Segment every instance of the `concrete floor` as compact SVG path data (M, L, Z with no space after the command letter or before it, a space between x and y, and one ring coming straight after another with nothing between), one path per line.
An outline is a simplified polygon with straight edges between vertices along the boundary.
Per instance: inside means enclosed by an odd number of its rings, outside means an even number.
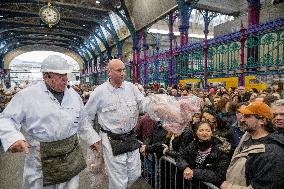
M22 178L24 161L24 154L20 153L13 154L11 153L5 153L1 148L0 151L0 189L21 189ZM80 173L80 180L79 189L106 189L107 187L107 183L104 183L103 186L99 187L92 186L92 182L91 181L92 175L88 170L87 168ZM149 189L151 188L143 178L141 178L130 188L133 189ZM85 153L87 148L85 144L82 144L84 150L83 150Z

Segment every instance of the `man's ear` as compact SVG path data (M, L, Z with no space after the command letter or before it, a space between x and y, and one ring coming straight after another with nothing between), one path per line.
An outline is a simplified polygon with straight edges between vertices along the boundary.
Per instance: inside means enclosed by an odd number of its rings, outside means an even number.
M267 121L266 118L260 118L262 119L258 119L260 125L261 124L263 127L266 123L267 125Z

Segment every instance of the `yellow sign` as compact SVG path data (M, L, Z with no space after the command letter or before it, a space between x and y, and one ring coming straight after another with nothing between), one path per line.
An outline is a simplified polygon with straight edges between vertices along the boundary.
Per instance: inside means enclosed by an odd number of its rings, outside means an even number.
M193 84L194 83L198 83L202 80L198 79L187 79L183 80L180 80L179 83L180 84L183 86L184 86L188 83Z
M238 77L229 77L227 78L212 78L207 80L209 84L210 83L223 83L225 87L227 90L232 87L233 87L237 88L238 86Z
M259 80L258 82L256 76L246 76L245 79L245 90L247 91L253 88L257 89L259 91L267 88L267 84L265 83L259 83Z
M227 78L211 78L206 81L209 83L219 83L224 85L227 90L232 87L238 88L238 77L229 77ZM260 83L257 80L256 76L245 76L245 90L247 91L253 88L255 88L259 91L267 88L267 84L265 83ZM184 86L188 83L192 84L201 82L201 80L199 79L187 79L183 80L180 80L179 83L180 85Z

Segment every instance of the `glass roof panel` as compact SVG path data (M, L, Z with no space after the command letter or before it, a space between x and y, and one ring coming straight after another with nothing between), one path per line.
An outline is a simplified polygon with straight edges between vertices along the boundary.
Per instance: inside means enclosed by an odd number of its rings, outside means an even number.
M110 36L111 38L111 35L104 27L100 26L102 30L102 32L104 36L106 39L107 40Z
M112 11L109 15L112 23L118 36L120 40L124 39L130 35L130 30L129 32L128 28L124 22L118 15L113 12Z

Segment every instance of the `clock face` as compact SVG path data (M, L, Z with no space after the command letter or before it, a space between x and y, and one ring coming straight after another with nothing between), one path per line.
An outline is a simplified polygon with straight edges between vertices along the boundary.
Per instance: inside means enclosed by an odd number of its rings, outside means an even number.
M58 23L60 19L60 15L58 10L54 7L50 6L45 6L41 8L39 13L42 20L44 22L47 24L52 25L54 25Z

